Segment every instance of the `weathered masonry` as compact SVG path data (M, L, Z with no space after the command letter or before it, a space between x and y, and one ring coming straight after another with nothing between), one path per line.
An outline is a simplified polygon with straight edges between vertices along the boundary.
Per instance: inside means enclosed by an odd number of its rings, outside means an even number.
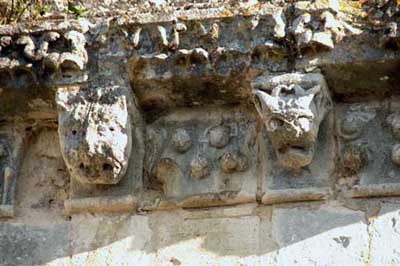
M316 0L252 4L236 7L220 6L181 8L162 14L151 9L146 15L56 21L52 20L0 26L0 242L1 265L41 265L46 263L82 265L101 262L101 254L94 255L94 260L75 258L82 252L92 252L110 245L110 250L125 250L121 254L110 252L111 264L122 265L218 265L236 263L244 265L313 265L400 265L400 239L398 235L400 188L400 12L397 2L370 3L367 9L358 1ZM225 225L231 228L221 238L226 240L232 253L223 253L220 260L199 252L159 251L192 237L225 230ZM158 236L135 236L140 245L128 250L111 246L136 230ZM21 229L17 224L28 224L41 215L56 220L40 229ZM41 255L25 257L8 251L12 247L27 255L33 243L40 243ZM82 222L97 229L92 245L81 244L93 236L85 236ZM333 231L329 246L320 248L318 235ZM133 249L144 253L124 262L119 260ZM310 237L316 238L315 242L291 251L291 246L306 241ZM319 249L328 256L305 252L308 247ZM196 224L205 215L212 225ZM397 213L384 221L378 219L391 212ZM115 233L113 226L124 228L124 233ZM55 240L55 253L51 254L51 239ZM254 254L242 245L257 248ZM218 249L211 240L209 250ZM248 225L258 232L245 231ZM49 238L45 241L37 240L43 235ZM393 228L393 233L387 233L384 228ZM143 215L151 221L139 221ZM188 226L186 218L195 222Z

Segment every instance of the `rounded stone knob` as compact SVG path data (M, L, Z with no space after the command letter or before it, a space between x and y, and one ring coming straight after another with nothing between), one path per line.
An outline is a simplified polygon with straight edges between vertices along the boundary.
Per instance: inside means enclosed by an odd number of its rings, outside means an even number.
M207 159L199 156L197 157L191 161L190 166L191 171L190 173L192 178L197 179L202 179L209 175L210 171L209 163Z
M400 144L397 144L393 146L392 151L392 160L395 165L400 166Z
M177 129L173 135L172 140L174 146L177 151L182 153L185 152L191 147L192 143L190 136L185 129Z
M359 131L359 127L360 125L356 121L346 118L344 118L341 123L341 126L343 133L348 134L355 134Z
M233 151L228 151L230 152L225 152L221 158L221 168L224 173L232 173L236 171L244 171L247 167L247 161L245 157L237 152Z
M213 128L212 128L209 133L209 142L212 147L218 148L222 148L226 146L229 142L230 136L230 130L228 127L222 126L218 126Z

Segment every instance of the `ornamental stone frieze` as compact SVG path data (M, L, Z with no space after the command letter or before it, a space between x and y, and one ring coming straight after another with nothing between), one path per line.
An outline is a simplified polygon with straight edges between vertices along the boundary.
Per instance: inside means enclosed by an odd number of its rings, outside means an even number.
M269 204L347 197L400 196L400 117L397 85L400 81L397 74L400 64L397 16L384 15L382 21L368 19L357 6L336 1L297 1L293 3L277 5L264 3L252 9L229 12L224 9L213 9L207 14L198 10L181 10L147 17L138 15L104 18L56 21L0 27L0 216L14 216L16 186L25 151L29 149L31 141L44 129L57 132L61 154L69 175L68 196L64 203L66 213L114 211L145 211L158 209L207 207L255 202Z

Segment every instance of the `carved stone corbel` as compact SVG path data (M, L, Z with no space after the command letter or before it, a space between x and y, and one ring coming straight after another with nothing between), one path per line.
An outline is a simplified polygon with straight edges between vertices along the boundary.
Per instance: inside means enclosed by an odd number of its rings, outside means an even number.
M264 194L262 200L265 204L282 201L311 200L322 198L327 193L328 185L328 180L333 170L333 160L332 119L328 114L332 107L332 102L327 85L322 75L318 74L306 74L295 73L276 76L260 76L253 83L254 104L259 115L265 126L267 139L265 156L262 160L265 164L266 176L263 183ZM320 171L320 167L325 170ZM314 156L317 152L318 157Z
M131 195L134 184L140 176L140 170L129 168L134 160L133 167L141 167L143 148L140 143L141 133L137 111L134 105L134 100L129 88L118 86L106 86L102 87L80 88L59 88L55 98L58 106L58 115L60 144L63 157L71 176L71 197L65 205L68 212L78 212L86 210L111 211L130 210L135 209L135 203ZM102 206L105 202L109 206Z

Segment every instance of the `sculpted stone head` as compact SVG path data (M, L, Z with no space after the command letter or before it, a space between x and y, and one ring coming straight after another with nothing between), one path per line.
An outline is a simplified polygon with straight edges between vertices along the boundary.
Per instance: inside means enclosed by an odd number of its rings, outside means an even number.
M254 100L257 111L265 124L268 136L274 149L280 164L287 168L296 169L309 165L312 161L318 136L320 124L331 104L331 101L327 87L321 75L314 74L308 79L307 74L287 74L274 78L266 79L267 84L263 84L272 92L269 93L262 89L254 89L252 93L256 96Z
M115 86L102 88L97 87L88 89L59 89L56 96L56 100L58 107L59 136L62 154L71 175L84 183L101 184L116 184L125 175L127 168L131 151L132 136L131 129L131 124L129 112L131 101L130 91L126 88Z

